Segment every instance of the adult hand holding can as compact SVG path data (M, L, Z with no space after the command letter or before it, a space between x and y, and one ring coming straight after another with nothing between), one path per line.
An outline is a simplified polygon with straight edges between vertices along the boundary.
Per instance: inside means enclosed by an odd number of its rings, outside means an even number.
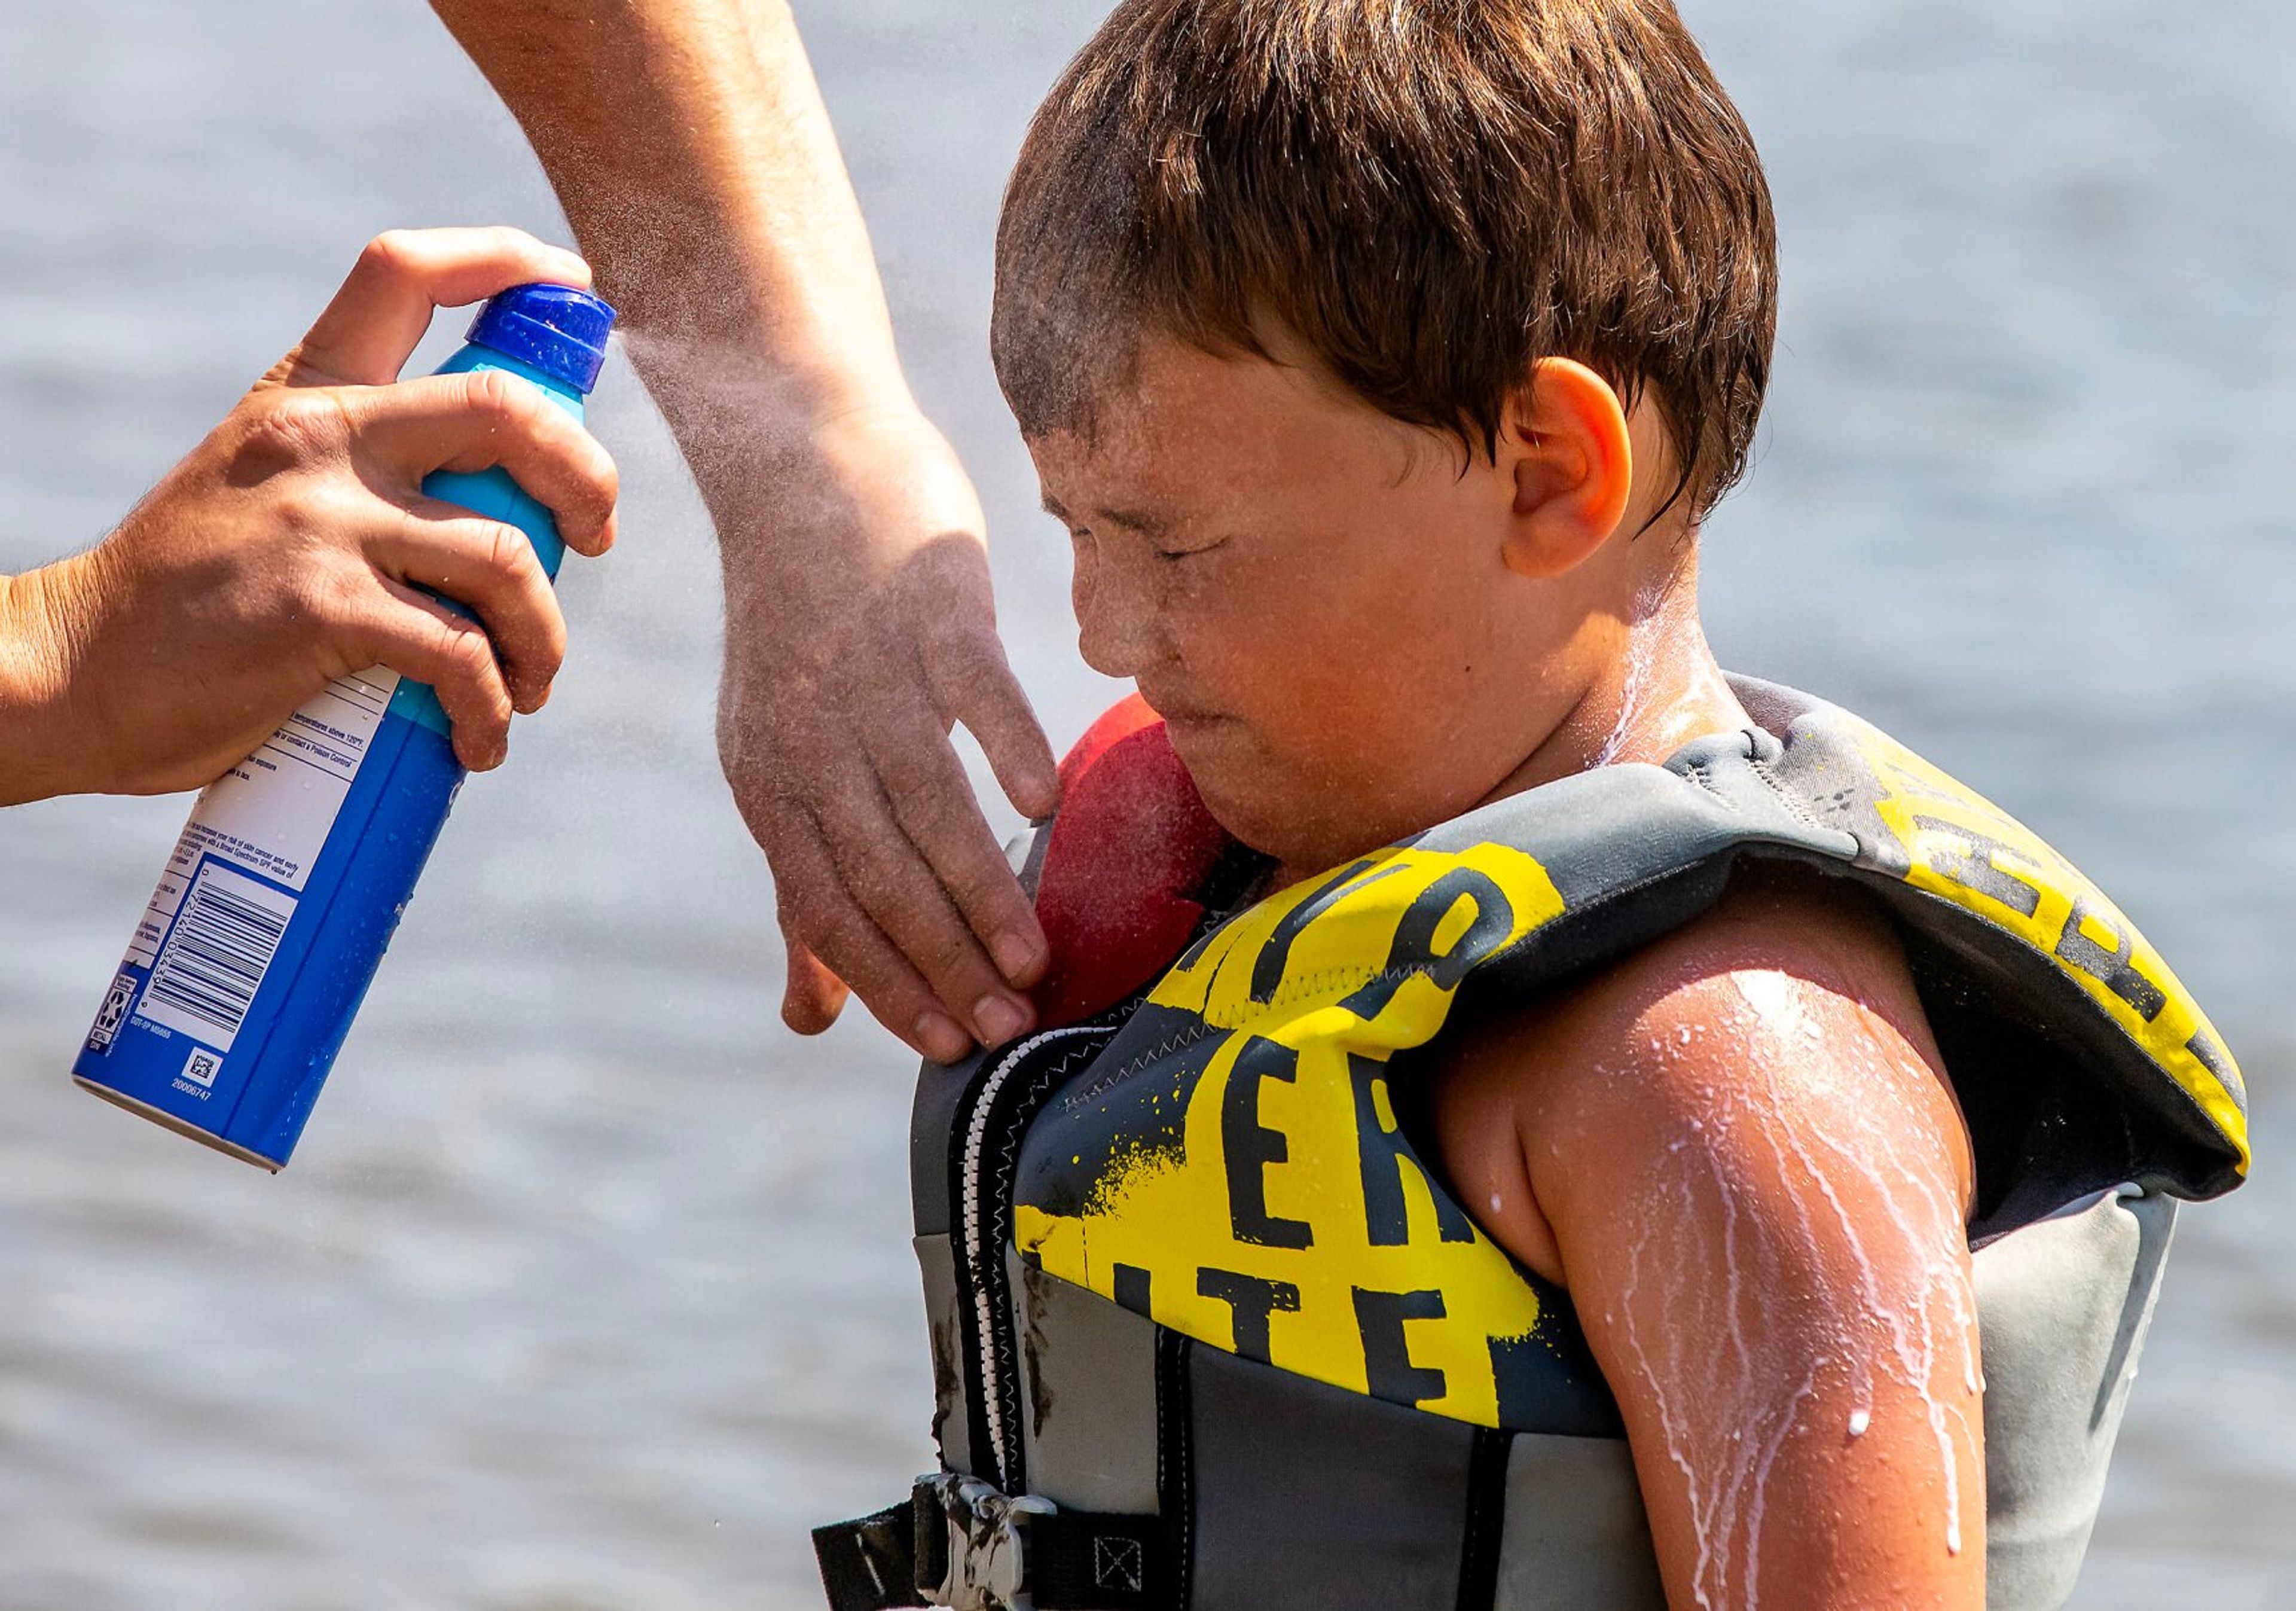
M201 794L75 1064L75 1079L94 1092L234 1155L275 1171L287 1162L472 760L489 765L500 759L500 738L458 733L451 720L486 698L465 680L442 706L439 689L381 664L338 676ZM436 373L463 379L478 405L513 420L538 407L579 420L602 363L614 310L574 285L516 285L485 302L463 348ZM455 509L522 533L543 577L554 579L565 547L557 521L505 466L525 467L507 443L499 452L463 444L443 455L420 490L453 525ZM439 620L438 643L487 645L471 612L440 596L455 578L408 565L403 589ZM530 709L540 698L513 687L505 654L496 675L503 701ZM604 519L584 544L594 551L611 535ZM420 329L378 334L410 348Z

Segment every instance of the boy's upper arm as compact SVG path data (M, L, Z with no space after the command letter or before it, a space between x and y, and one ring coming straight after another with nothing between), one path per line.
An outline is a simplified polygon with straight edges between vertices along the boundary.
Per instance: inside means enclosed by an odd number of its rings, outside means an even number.
M1678 1605L1981 1605L1984 1499L1976 1325L1964 1228L1971 1179L1969 1144L1893 936L1854 900L1786 884L1741 888L1713 914L1542 1013L1486 1032L1441 1079L1435 1094L1439 1147L1461 1193L1504 1245L1564 1285L1624 1414L1670 1599Z

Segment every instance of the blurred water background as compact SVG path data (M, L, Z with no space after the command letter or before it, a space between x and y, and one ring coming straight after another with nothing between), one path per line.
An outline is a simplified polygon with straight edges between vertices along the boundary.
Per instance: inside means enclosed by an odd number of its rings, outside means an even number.
M903 1198L906 1059L865 1023L805 1044L779 1029L769 881L720 783L709 734L719 623L710 530L634 376L616 365L592 417L625 466L624 543L566 579L575 648L549 711L520 726L510 767L469 788L292 1169L274 1180L78 1094L64 1073L185 810L185 800L56 801L0 818L0 1611L788 1608L816 1604L805 1527L884 1503L925 1463L925 1362ZM2132 0L1693 0L1685 7L1758 133L1780 202L1786 279L1783 342L1759 471L1710 529L1709 620L1726 662L1841 697L2042 826L2144 923L2244 1057L2260 1110L2258 1182L2186 1218L2079 1605L2095 1611L2296 1604L2296 1278L2288 1253L2291 858L2281 801L2296 786L2287 443L2296 426L2290 179L2296 168L2296 10L2263 0L2194 0L2169 15ZM563 237L549 193L505 114L414 0L0 0L0 570L23 568L95 538L305 326L368 235L390 225L507 220ZM847 0L799 6L882 259L913 380L976 474L994 523L1002 612L1022 675L1063 745L1112 694L1074 662L1063 542L1043 516L984 355L994 208L1029 110L1102 9L1082 1Z

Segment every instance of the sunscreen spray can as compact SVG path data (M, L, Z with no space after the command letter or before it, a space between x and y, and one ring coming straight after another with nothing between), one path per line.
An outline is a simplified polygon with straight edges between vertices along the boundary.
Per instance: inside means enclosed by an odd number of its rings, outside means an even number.
M286 1163L466 774L451 750L448 724L430 687L378 667L336 681L295 712L262 746L201 793L73 1068L86 1089L230 1155L275 1171ZM499 369L529 382L578 420L599 372L615 312L601 300L573 288L533 284L507 290L482 307L463 347L438 373ZM499 469L427 476L423 492L521 529L554 579L564 552L552 517Z

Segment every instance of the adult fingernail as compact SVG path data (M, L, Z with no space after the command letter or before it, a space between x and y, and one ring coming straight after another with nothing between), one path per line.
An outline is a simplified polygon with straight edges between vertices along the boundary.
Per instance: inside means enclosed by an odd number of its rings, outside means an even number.
M946 1064L954 1063L963 1058L972 1044L971 1037L952 1019L939 1012L928 1011L919 1015L914 1028L914 1045L922 1054L936 1062Z
M974 1017L984 1041L991 1046L1012 1040L1023 1032L1028 1023L1028 1015L1021 1006L1008 999L993 995L985 997L974 1007Z
M992 950L1000 970L1008 982L1018 983L1036 966L1041 958L1038 947L1017 933L1008 931L998 934L992 942Z

